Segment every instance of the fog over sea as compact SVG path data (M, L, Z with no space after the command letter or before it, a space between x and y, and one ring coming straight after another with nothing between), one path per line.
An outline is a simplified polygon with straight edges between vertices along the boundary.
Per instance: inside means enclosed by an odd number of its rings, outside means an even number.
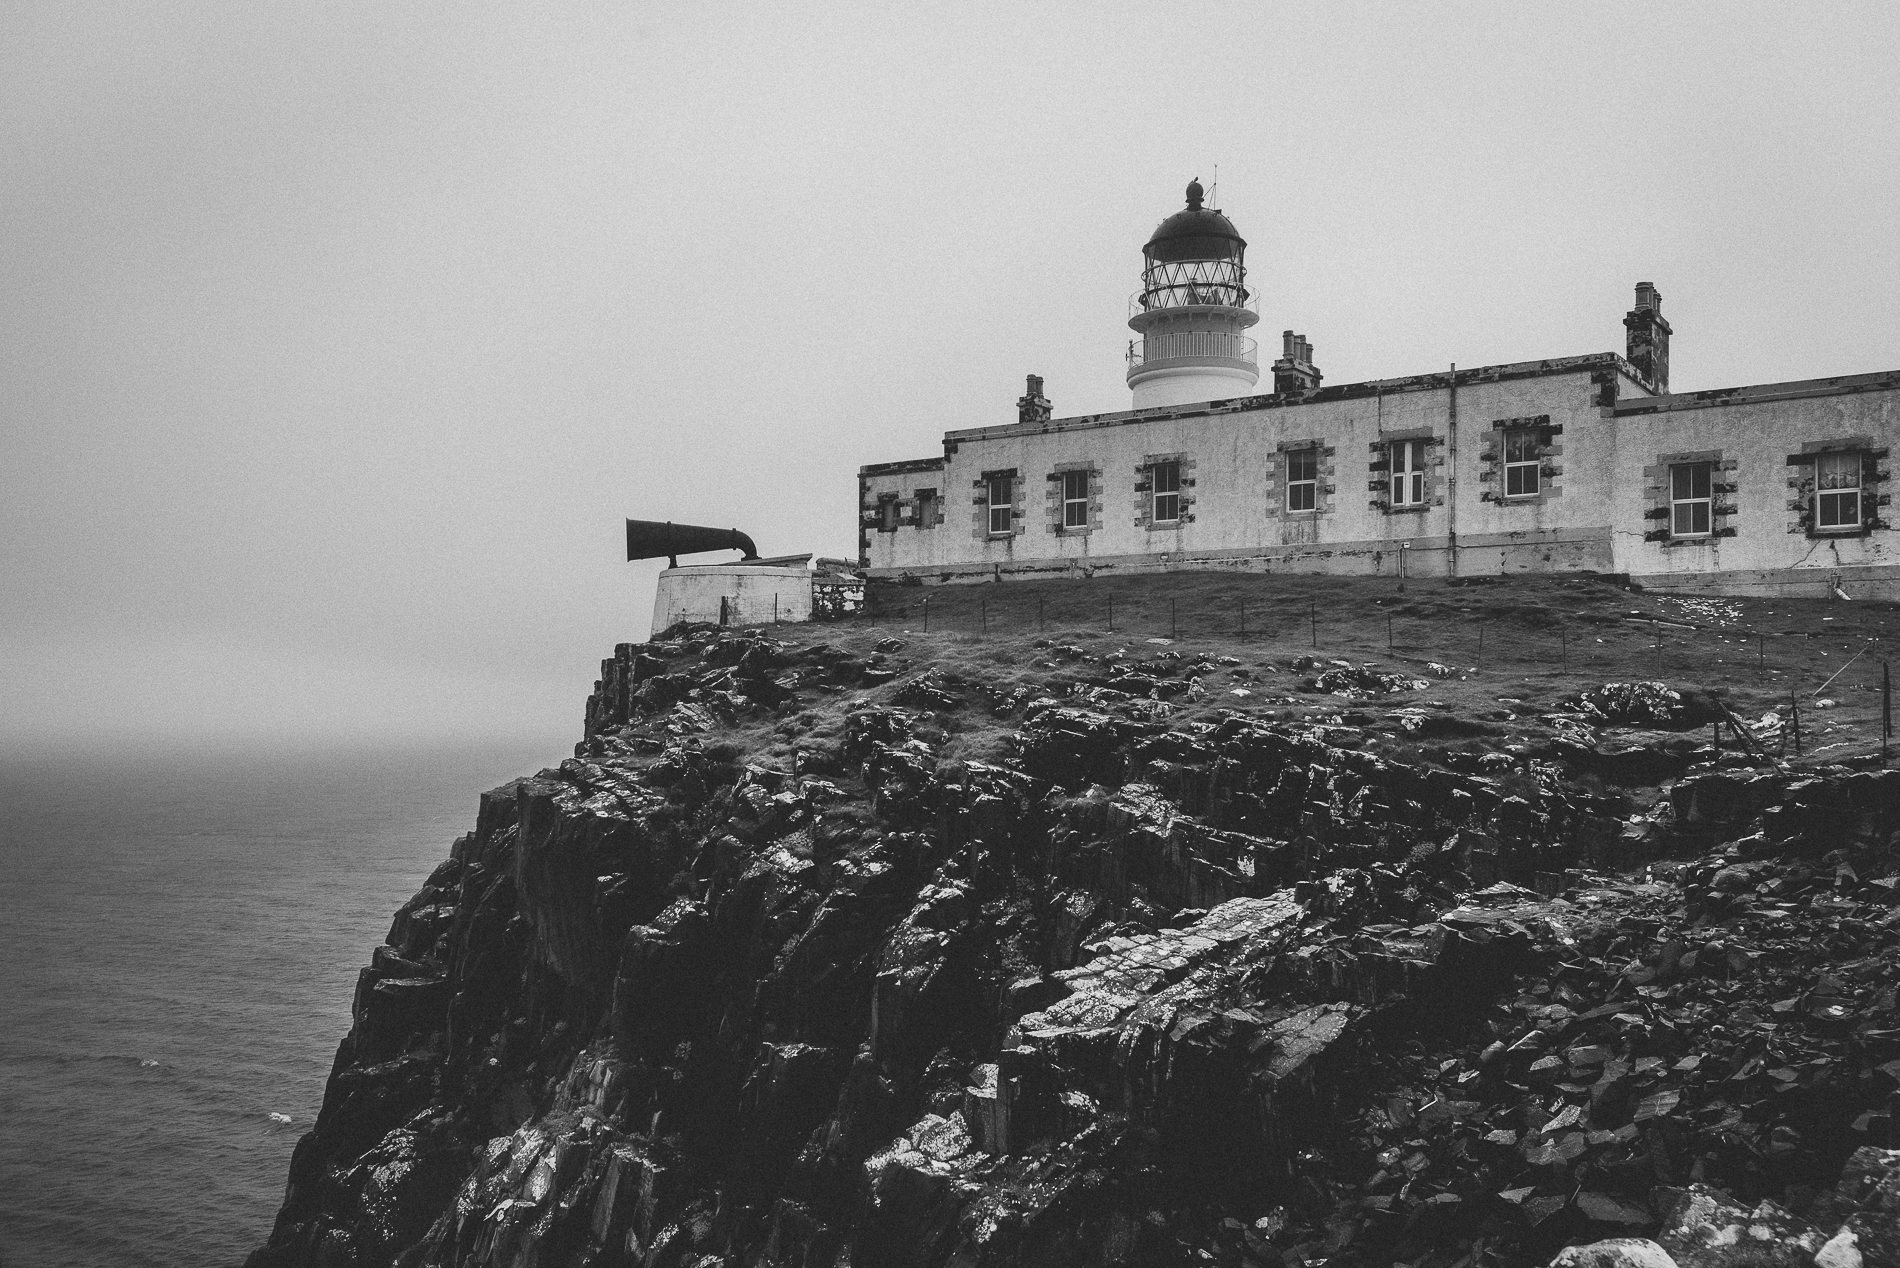
M348 1027L352 984L400 903L414 892L460 833L473 828L479 792L565 757L558 744L515 745L0 761L0 1266L7 1268L224 1268L263 1242L282 1198L292 1146L312 1124L337 1045Z

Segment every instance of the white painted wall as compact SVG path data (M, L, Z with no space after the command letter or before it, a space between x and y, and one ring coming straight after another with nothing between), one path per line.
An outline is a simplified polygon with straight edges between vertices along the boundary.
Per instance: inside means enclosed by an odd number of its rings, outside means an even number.
M1618 570L1664 584L1711 588L1710 574L1725 574L1733 591L1765 593L1802 585L1825 594L1829 576L1870 571L1882 597L1900 597L1900 545L1893 530L1877 529L1863 536L1810 532L1800 521L1810 491L1801 487L1802 468L1789 466L1788 457L1814 445L1865 437L1873 451L1890 450L1900 437L1900 393L1890 389L1762 400L1746 399L1616 418L1615 546ZM1644 519L1647 481L1660 478L1663 455L1719 450L1725 464L1733 461L1733 536L1661 542L1644 540L1658 522ZM1868 497L1891 496L1889 481L1862 491ZM1892 506L1877 509L1880 520L1893 521ZM1890 471L1892 463L1884 458L1876 465Z
M1318 571L1375 572L1394 568L1397 542L1412 542L1411 568L1422 573L1445 571L1445 539L1455 525L1446 504L1451 446L1441 443L1431 451L1436 497L1423 510L1388 513L1374 506L1373 482L1385 483L1383 446L1398 437L1450 438L1448 390L1439 383L1328 401L1206 412L1188 409L1147 417L1123 414L948 433L945 467L927 479L946 496L944 520L934 529L867 530L866 563L875 570L909 570L926 576L949 569L1121 567L1144 559L1259 554ZM1581 527L1594 530L1599 547L1608 522L1605 507L1607 438L1588 368L1576 372L1461 385L1458 391L1460 504L1455 526L1461 540L1499 538L1519 554L1538 549L1534 564L1549 567L1609 567L1606 551L1543 561L1540 542ZM1508 507L1482 502L1483 448L1493 420L1547 414L1564 427L1558 497ZM1047 479L1060 463L1093 463L1102 477L1100 526L1086 533L1056 532ZM1189 519L1167 528L1139 525L1141 468L1150 455L1181 454ZM1323 443L1322 510L1309 514L1286 513L1281 475L1283 446L1313 439ZM1023 486L1021 532L1004 540L989 537L982 487L985 472L1014 468ZM924 476L866 477L863 493L868 514L880 493L896 489L905 497Z
M812 575L804 566L795 568L726 564L675 567L663 570L659 575L651 633L656 636L680 620L717 623L721 620L721 599L725 599L729 625L768 624L776 620L787 623L810 621L812 614Z
M1900 542L1891 528L1849 537L1804 530L1788 456L1814 444L1863 437L1876 453L1900 440L1900 375L1868 375L1857 379L1654 398L1615 363L1572 367L1489 367L1458 386L1456 461L1451 442L1451 397L1441 377L1369 385L1367 393L1313 402L1174 408L950 432L942 470L862 478L867 514L881 492L936 488L945 501L940 525L865 532L865 560L874 574L944 581L1190 566L1375 574L1395 570L1397 545L1410 541L1409 569L1419 576L1445 573L1454 529L1460 574L1585 570L1628 573L1653 585L1743 593L1824 592L1836 573L1871 597L1900 597ZM1735 534L1687 544L1644 540L1660 523L1647 516L1662 454L1720 451L1734 485ZM1545 416L1560 430L1545 458L1545 491L1535 500L1500 499L1497 421ZM1382 445L1402 436L1436 439L1427 464L1434 488L1424 509L1389 511L1375 505ZM1149 455L1181 454L1189 518L1167 528L1140 525L1137 481ZM1057 531L1049 476L1063 465L1090 463L1100 475L1099 514L1088 532ZM1322 510L1311 515L1286 512L1280 474L1285 445L1321 441ZM1022 488L1017 534L989 537L983 475L1014 468ZM1622 413L1602 404L1605 374L1613 375ZM1652 413L1632 412L1659 398L1664 407ZM1892 496L1888 480L1866 496Z
M1259 375L1237 369L1201 366L1157 370L1132 388L1133 409L1138 410L1226 399L1255 393Z

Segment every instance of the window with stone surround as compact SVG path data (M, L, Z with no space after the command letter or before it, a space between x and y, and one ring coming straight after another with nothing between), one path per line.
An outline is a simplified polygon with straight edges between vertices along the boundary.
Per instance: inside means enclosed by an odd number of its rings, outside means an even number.
M1422 440L1401 440L1390 442L1390 465L1391 505L1396 508L1420 506L1425 505L1427 473L1426 467L1427 443Z
M974 535L979 539L994 539L1021 534L1024 530L1020 502L1022 491L1018 470L1012 468L984 472L973 481L975 510L974 519Z
M1333 513L1336 492L1337 454L1335 447L1318 438L1288 438L1277 443L1267 462L1264 513L1268 518L1291 522L1308 521ZM1382 504L1389 491L1384 483L1386 460L1384 444L1377 446L1371 466L1376 469L1377 494Z
M941 503L934 488L921 488L915 491L915 526L921 529L930 529L938 526L942 519Z
M1560 495L1560 467L1562 424L1553 424L1548 414L1493 420L1480 450L1481 500L1508 505L1540 502Z
M1707 462L1670 464L1671 536L1676 537L1708 536L1712 530L1712 464Z
M1062 487L1062 513L1061 526L1065 531L1088 528L1089 524L1089 472L1085 469L1060 472Z
M990 535L1002 535L1012 532L1012 503L1014 479L1007 475L990 476L988 483L989 527Z
M1159 524L1169 524L1177 522L1180 517L1180 464L1176 460L1154 463L1149 469L1151 480L1151 522Z
M1135 469L1134 496L1134 525L1149 531L1176 531L1193 520L1195 460L1185 453L1146 454Z
M1319 466L1319 453L1317 447L1306 447L1287 451L1284 456L1285 464L1285 509L1291 513L1311 512L1317 509L1317 497Z
M1101 526L1101 482L1099 468L1087 461L1057 463L1055 469L1048 473L1044 520L1047 531L1057 535L1086 535Z
M1428 428L1387 434L1369 445L1368 486L1371 508L1383 514L1419 513L1444 503L1442 437L1432 435Z
M1889 450L1877 447L1872 436L1863 435L1806 443L1800 452L1787 455L1790 490L1788 532L1820 537L1863 534L1892 526L1880 517L1880 508L1890 503L1890 495L1883 491L1889 476L1883 465Z
M1818 531L1860 530L1861 525L1861 479L1862 457L1858 451L1817 454L1815 465L1816 477L1816 493L1815 524Z
M1661 453L1654 463L1643 468L1646 519L1657 525L1643 535L1646 541L1686 547L1737 535L1736 460L1719 450Z
M1504 447L1505 497L1510 498L1533 496L1539 492L1541 461L1538 450L1536 433L1526 428L1505 432Z
M891 533L898 529L900 517L900 506L899 495L893 492L879 495L877 510L877 531Z

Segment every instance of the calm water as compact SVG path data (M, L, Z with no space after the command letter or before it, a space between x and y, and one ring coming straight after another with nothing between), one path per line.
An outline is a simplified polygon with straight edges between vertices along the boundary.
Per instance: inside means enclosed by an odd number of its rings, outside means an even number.
M387 930L390 917L474 820L479 791L559 760L557 745L503 748L254 757L0 766L0 1264L7 1268L216 1268L236 1264L265 1237L281 1199L292 1145L313 1121L336 1047L346 1029L355 974Z

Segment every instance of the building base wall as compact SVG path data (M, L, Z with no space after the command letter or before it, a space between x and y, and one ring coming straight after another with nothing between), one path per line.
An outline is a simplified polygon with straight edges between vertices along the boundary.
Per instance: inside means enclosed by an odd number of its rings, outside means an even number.
M656 636L680 621L733 625L807 622L813 616L813 579L809 569L735 565L700 565L664 569L659 575L651 631Z
M1749 598L1827 599L1839 597L1833 593L1838 586L1851 600L1900 601L1900 564L1856 567L1725 570L1695 573L1674 572L1632 576L1632 582L1645 591L1685 595Z
M1555 529L1461 537L1454 552L1448 537L1420 537L1403 544L1393 539L1251 547L1209 551L1028 559L993 563L950 564L934 568L871 568L866 575L876 580L932 585L1190 571L1396 576L1430 577L1612 571L1611 533L1608 528Z

